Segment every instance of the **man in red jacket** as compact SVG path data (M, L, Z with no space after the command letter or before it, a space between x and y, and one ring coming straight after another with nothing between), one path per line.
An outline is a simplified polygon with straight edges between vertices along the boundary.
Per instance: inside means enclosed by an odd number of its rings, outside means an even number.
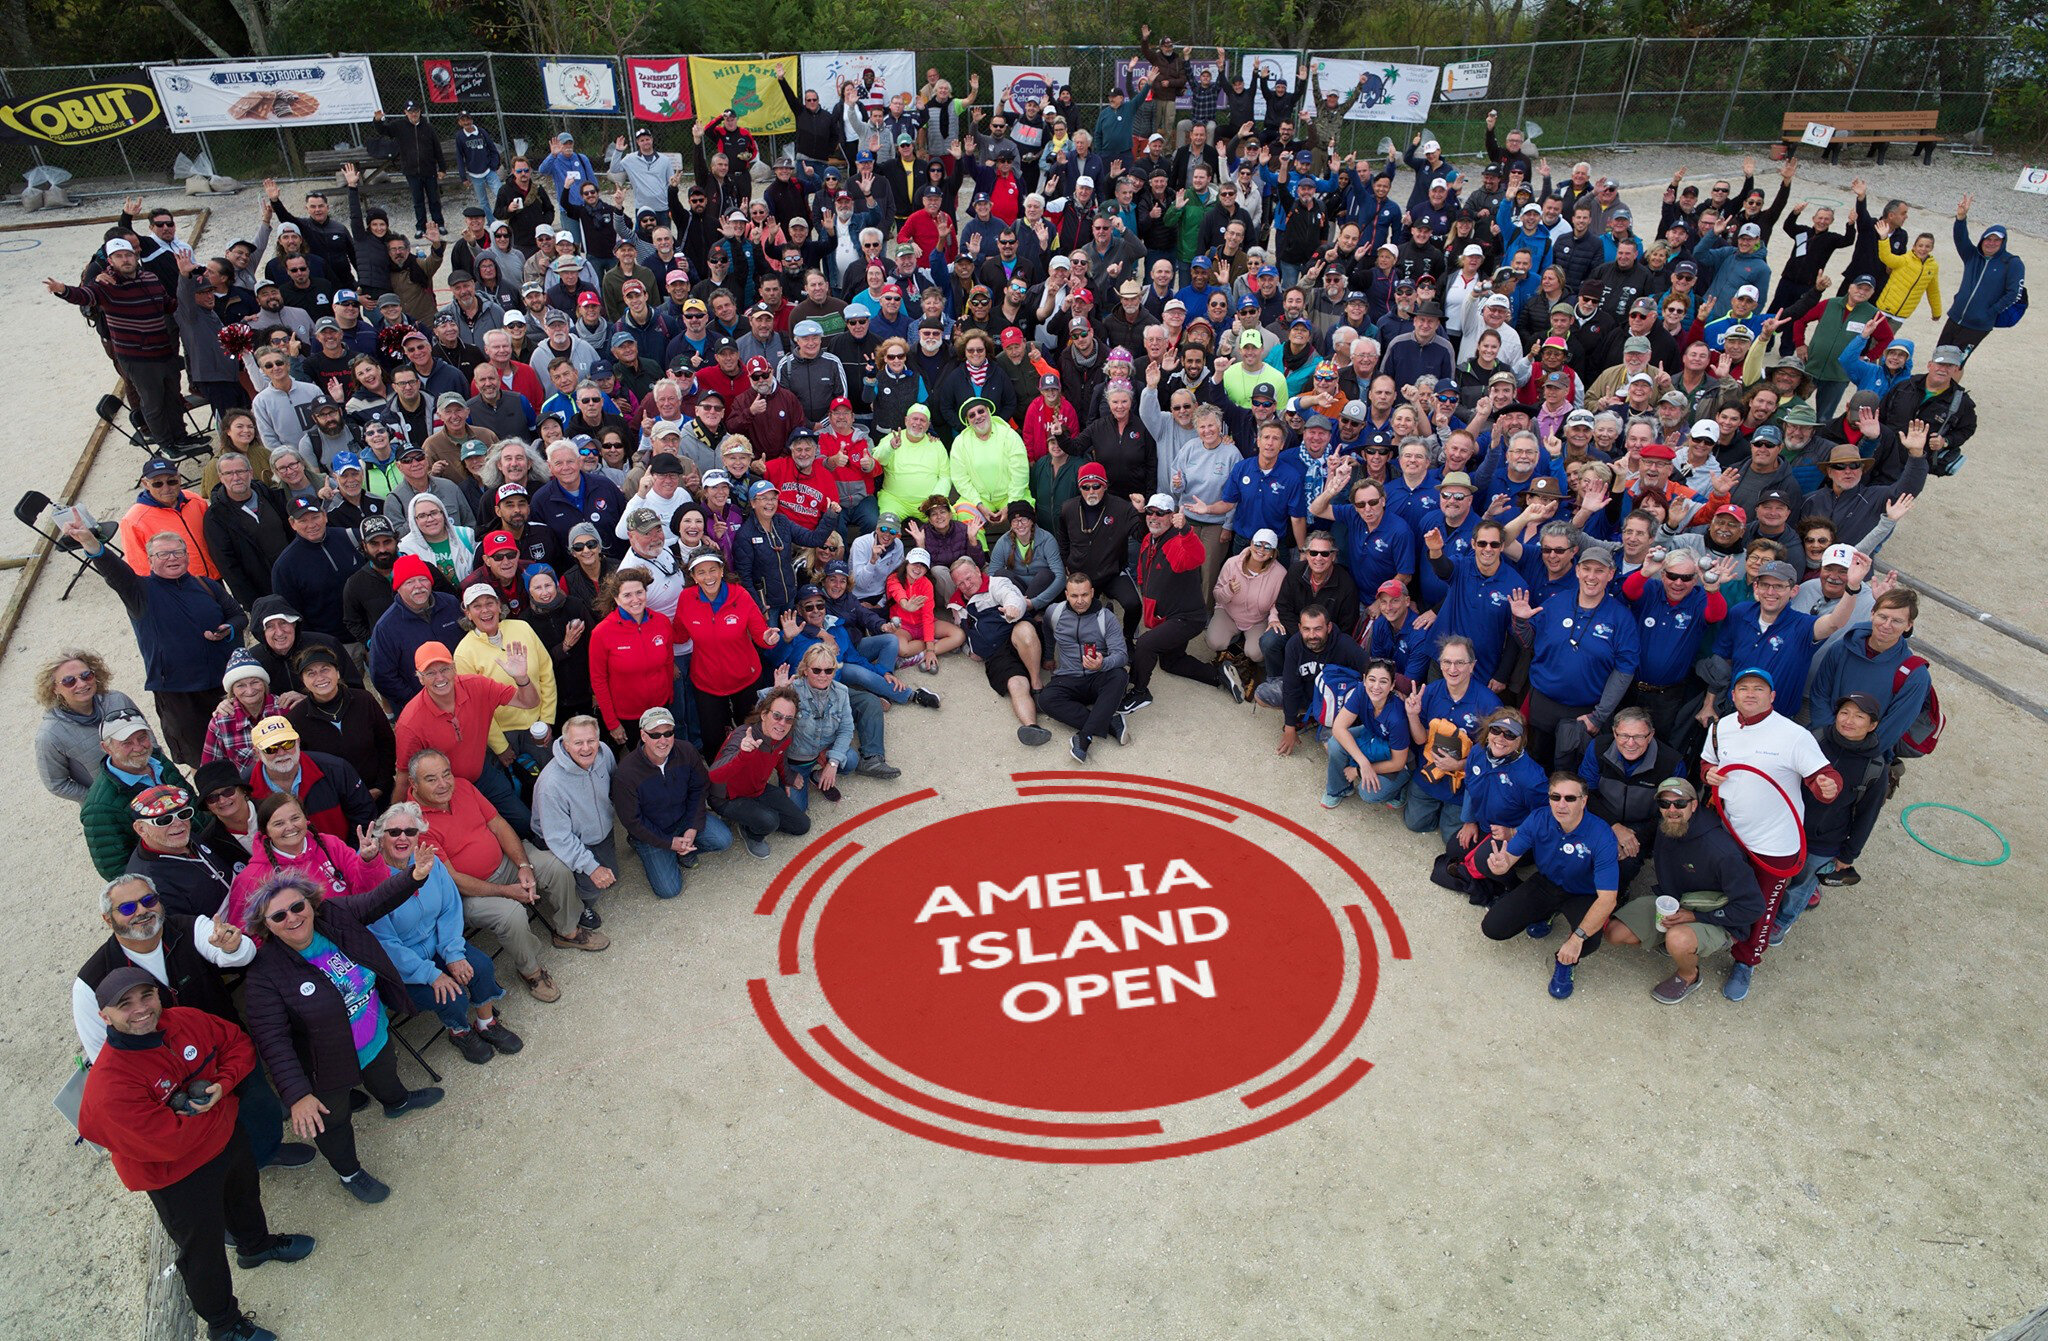
M1142 603L1142 622L1146 629L1133 642L1130 661L1131 685L1119 711L1133 712L1154 702L1148 686L1155 665L1162 665L1170 673L1229 691L1236 702L1243 702L1242 684L1234 668L1226 662L1204 662L1188 654L1186 645L1204 630L1208 619L1200 577L1205 557L1203 541L1192 530L1170 494L1156 493L1145 503L1144 516L1147 533L1140 546L1134 572Z
M236 1125L237 1101L232 1091L255 1067L255 1047L239 1028L199 1009L162 1007L157 983L143 968L118 968L101 981L94 996L109 1037L86 1081L79 1117L80 1135L107 1149L123 1186L146 1192L177 1251L176 1263L193 1309L206 1324L211 1341L275 1341L275 1335L241 1314L227 1264L223 1233L233 1238L239 1266L249 1270L271 1261L296 1262L316 1246L312 1236L270 1233L261 1201L258 1174L247 1140Z

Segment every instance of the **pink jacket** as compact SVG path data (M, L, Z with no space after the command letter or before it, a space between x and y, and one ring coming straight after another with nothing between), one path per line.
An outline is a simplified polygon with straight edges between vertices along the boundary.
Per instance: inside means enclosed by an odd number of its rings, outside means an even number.
M390 873L380 862L365 862L347 842L309 828L307 849L294 858L276 855L268 842L258 838L249 863L236 878L229 897L229 917L240 927L257 887L278 869L293 870L308 876L323 892L339 895L368 892Z

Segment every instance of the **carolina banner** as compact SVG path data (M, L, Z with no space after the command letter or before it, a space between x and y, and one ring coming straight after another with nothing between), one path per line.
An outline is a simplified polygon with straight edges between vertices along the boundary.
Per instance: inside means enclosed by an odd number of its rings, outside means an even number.
M1421 124L1427 121L1439 80L1439 69L1435 66L1314 57L1314 67L1319 75L1320 87L1326 94L1335 90L1344 98L1364 79L1364 90L1347 111L1346 120Z
M873 51L835 51L806 53L801 56L801 90L817 91L825 108L837 106L840 84L850 80L858 86L863 106L883 104L898 94L915 95L918 86L915 53L901 50L877 50Z
M729 109L735 113L741 125L756 134L786 133L794 129L794 115L775 85L778 70L789 72L797 65L794 56L759 59L690 56L688 60L690 92L701 118L715 117Z
M693 104L683 56L652 58L626 58L627 74L631 98L630 115L637 121L664 122L690 119L693 115Z
M1043 107L1049 105L1056 90L1068 84L1070 77L1070 67L1063 65L1022 66L1014 65L993 65L991 71L995 106L1013 114L1023 111L1026 99L1036 99Z

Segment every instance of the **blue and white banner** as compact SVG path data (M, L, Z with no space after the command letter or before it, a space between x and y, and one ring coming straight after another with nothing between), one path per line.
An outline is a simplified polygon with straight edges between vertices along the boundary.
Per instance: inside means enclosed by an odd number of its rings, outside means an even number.
M277 125L368 122L381 105L371 64L367 57L343 56L151 66L149 72L170 129L181 132L268 128Z

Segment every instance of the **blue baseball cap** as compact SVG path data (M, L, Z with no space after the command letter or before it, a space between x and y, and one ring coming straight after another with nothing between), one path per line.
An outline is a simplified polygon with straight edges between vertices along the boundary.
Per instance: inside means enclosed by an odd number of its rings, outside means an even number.
M633 331L623 329L614 333L609 343L611 349L616 350L624 344L630 343L637 345L637 336Z
M762 480L753 484L748 491L749 500L765 495L772 495L776 493L776 486L768 481Z
M1239 300L1238 311L1257 311L1261 305L1259 300L1253 296L1248 294Z
M1775 690L1775 684L1773 676L1765 669L1753 666L1741 670L1732 677L1729 683L1731 688L1745 678L1759 678L1769 687Z
M347 471L354 471L361 472L363 468L361 460L356 453L344 451L336 453L331 462L332 473L338 474Z
M360 299L356 291L352 289L340 289L333 296L332 303L337 304L347 303L360 305Z
M592 364L590 371L590 377L594 380L604 380L615 376L615 369L611 363L604 361L599 361Z

